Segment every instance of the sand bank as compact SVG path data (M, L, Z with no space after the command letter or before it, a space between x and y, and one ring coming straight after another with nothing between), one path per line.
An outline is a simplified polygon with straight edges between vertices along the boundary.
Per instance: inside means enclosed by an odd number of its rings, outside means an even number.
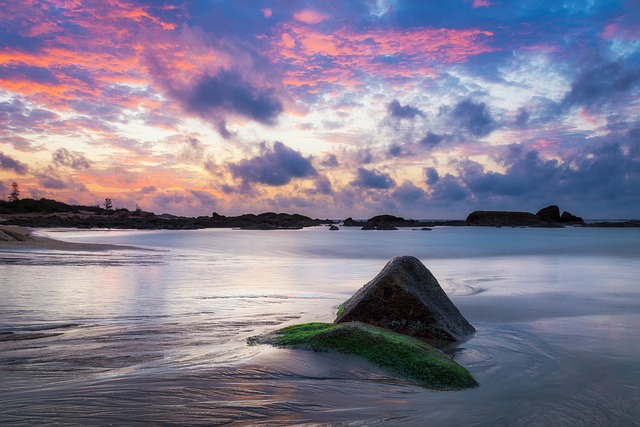
M4 226L0 225L0 250L29 250L33 249L40 250L84 251L126 250L135 249L134 247L121 245L103 244L74 243L51 239L34 234L35 229L13 226Z

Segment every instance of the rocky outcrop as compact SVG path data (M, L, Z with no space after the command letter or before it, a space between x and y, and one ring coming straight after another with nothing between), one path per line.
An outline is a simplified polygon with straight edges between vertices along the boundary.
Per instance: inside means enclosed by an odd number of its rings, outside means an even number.
M551 223L555 223L560 222L560 208L556 205L551 205L539 210L536 214L537 217L544 221Z
M477 226L492 226L496 227L503 226L538 226L546 223L533 213L525 212L499 211L474 211L468 215L466 221L468 225Z
M559 222L565 224L583 224L584 222L583 218L574 215L566 211L564 211L561 216Z
M177 230L211 228L236 228L266 230L279 229L296 229L330 223L332 221L315 219L298 214L294 214L267 212L256 215L250 214L229 217L215 213L210 216L185 217L168 214L157 215L151 212L146 212L139 209L132 211L125 209L110 210L97 207L68 205L63 203L45 199L38 200L22 199L17 202L0 202L0 216L3 224L29 227L82 228L143 229L173 229Z
M410 256L392 258L375 278L366 284L340 307L336 323L358 321L392 330L406 335L456 341L475 332L475 330L454 305L443 290L434 276L417 258Z
M559 206L551 205L539 210L536 214L525 212L501 211L474 211L467 217L466 221L467 225L478 226L492 226L496 227L507 226L517 227L521 226L530 227L561 227L564 225L569 225L584 224L583 219L565 211L561 216Z
M462 220L449 220L437 221L431 220L425 221L409 219L386 214L374 216L365 221L358 220L354 220L350 217L344 220L343 226L348 227L360 227L364 230L396 230L400 227L422 227L445 226L461 226L468 225Z

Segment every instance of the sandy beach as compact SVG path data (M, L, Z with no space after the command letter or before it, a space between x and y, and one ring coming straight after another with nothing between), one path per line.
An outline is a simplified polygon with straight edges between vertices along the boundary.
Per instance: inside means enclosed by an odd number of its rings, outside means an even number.
M132 247L120 245L104 244L75 243L56 240L40 236L34 233L36 229L13 226L6 226L0 225L0 250L33 250L31 249L44 250L77 251L92 251L121 250L132 249Z

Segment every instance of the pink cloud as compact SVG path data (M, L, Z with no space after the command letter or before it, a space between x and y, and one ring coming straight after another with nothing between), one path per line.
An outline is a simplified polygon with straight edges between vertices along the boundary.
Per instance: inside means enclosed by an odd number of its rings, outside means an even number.
M492 4L490 1L486 0L474 0L473 3L473 8L486 7L488 7L492 5Z
M300 22L311 25L317 24L327 19L329 17L326 15L310 9L306 9L294 13L293 18Z
M640 27L636 26L626 26L620 23L613 23L606 26L600 34L600 36L608 40L613 39L617 39L631 41L640 38Z
M273 40L270 55L274 62L285 65L286 72L284 83L290 86L304 86L313 88L324 83L339 84L345 86L354 86L363 81L366 76L374 76L390 79L399 79L423 76L436 76L436 67L441 63L461 63L471 56L494 50L488 44L493 33L476 29L468 29L460 30L425 28L413 30L381 30L358 32L343 28L329 34L312 30L308 27L295 24L282 24Z
M266 8L261 9L261 13L262 12L264 17L266 18L270 18L272 15L272 9Z

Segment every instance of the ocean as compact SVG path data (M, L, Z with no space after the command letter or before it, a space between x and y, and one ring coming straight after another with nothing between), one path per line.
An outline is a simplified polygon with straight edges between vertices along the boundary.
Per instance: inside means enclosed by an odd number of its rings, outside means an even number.
M222 229L175 231L43 230L40 234L71 242L124 244L143 248L97 252L0 249L0 425L329 425L352 426L386 425L507 426L640 426L640 229L590 228L569 227L556 229L445 227L423 230L369 231L317 227L300 230L257 231ZM441 350L470 370L481 386L461 391L433 391L412 384L351 356L247 345L246 338L297 323L334 320L337 306L378 273L391 258L401 255L416 255L434 275L477 333L462 342L440 346Z

